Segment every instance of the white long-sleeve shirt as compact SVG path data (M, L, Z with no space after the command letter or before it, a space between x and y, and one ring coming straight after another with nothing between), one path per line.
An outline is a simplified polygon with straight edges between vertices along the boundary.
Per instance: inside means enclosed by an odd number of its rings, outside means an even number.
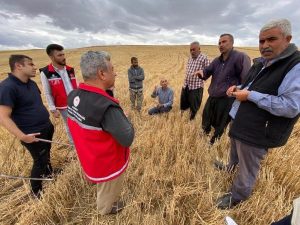
M40 74L42 86L45 94L47 103L50 111L55 111L56 109L54 102L50 85L48 80L46 76L42 71ZM61 70L54 66L53 67L57 73L61 76L67 95L73 90L73 86L72 85L65 67L62 69Z

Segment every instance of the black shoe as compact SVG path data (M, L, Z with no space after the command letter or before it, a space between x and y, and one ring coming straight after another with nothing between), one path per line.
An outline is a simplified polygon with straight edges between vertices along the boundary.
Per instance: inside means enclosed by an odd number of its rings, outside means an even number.
M228 193L226 194L221 197L217 199L217 207L220 209L230 209L239 204L241 201L234 200L232 196L232 193Z
M209 145L213 145L215 143L216 139L213 137L211 138L209 143L211 144Z
M108 214L116 214L123 210L125 206L125 203L122 201L117 201L119 202L115 202L112 207L111 212Z
M42 196L42 191L41 190L36 192L31 191L31 192L30 196L34 199L37 200L41 200Z
M190 122L191 121L195 119L196 114L191 113L190 116L189 120L190 118Z
M211 129L205 128L203 126L202 130L203 132L206 136L210 136L209 135L211 131Z
M214 167L219 170L222 171L228 172L229 173L233 173L237 165L236 164L230 165L226 165L221 162L222 161L215 160L214 163Z

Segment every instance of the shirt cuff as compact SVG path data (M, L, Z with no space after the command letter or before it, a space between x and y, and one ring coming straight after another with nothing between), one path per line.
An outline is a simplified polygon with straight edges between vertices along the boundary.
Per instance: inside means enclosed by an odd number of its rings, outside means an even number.
M54 106L49 106L49 110L50 112L55 111L56 111L56 107Z
M254 103L258 103L258 101L262 98L262 94L258 92L254 91L250 91L250 92L247 98L248 100L254 102Z

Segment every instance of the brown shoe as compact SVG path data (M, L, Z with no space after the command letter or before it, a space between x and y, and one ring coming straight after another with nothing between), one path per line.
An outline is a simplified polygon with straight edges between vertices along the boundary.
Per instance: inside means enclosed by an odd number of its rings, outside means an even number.
M115 202L112 207L111 212L108 214L116 214L123 210L125 206L125 203L122 201L117 201L119 202Z

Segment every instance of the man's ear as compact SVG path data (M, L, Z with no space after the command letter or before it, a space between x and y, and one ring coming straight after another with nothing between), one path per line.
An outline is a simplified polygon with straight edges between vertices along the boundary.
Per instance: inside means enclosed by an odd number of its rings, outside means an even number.
M99 69L98 69L97 73L101 81L102 80L106 80L105 74L104 74L103 70Z
M286 39L289 43L291 41L292 37L292 35L288 35L287 37L286 35Z
M15 69L21 69L24 65L22 63L16 62L15 65Z
M53 51L49 56L50 60L53 61L54 59Z

